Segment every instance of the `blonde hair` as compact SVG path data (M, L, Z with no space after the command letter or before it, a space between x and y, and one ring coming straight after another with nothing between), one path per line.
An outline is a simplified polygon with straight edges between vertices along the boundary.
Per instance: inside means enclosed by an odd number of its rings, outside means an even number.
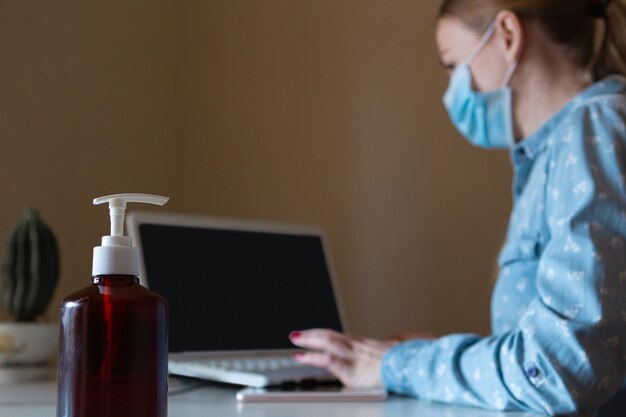
M484 32L499 12L503 10L513 11L522 21L530 21L538 23L546 32L553 41L562 47L572 61L576 65L594 81L611 74L618 74L626 76L626 7L625 0L444 0L440 8L439 17L452 16L459 18L470 27L480 33Z

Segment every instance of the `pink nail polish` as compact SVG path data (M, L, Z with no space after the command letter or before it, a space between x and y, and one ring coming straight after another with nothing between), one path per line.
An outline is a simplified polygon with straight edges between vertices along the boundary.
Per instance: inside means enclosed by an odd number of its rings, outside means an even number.
M296 353L295 355L294 353L294 358L296 361L300 361L304 358L304 354L302 353Z
M290 339L294 340L300 337L301 336L301 332L298 331L294 331L290 333L289 336Z

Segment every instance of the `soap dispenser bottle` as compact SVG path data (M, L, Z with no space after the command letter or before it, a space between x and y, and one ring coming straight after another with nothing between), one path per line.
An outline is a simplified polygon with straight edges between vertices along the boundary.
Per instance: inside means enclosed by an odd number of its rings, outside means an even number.
M139 250L131 245L131 239L123 235L124 217L127 202L133 202L163 205L169 198L142 194L118 194L94 199L94 205L109 203L111 226L111 235L102 237L102 246L94 247L92 284L64 299L61 306L59 328L58 389L57 417L167 417L167 373L168 307L164 298L139 284Z

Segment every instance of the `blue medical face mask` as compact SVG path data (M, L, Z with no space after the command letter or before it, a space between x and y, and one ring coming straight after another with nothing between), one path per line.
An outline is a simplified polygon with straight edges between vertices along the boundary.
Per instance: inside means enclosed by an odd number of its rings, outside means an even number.
M490 92L482 92L474 91L472 87L472 76L469 68L495 31L496 26L494 21L483 36L477 47L465 63L459 66L453 73L450 79L448 88L443 98L444 104L453 123L462 135L472 144L484 148L509 148L515 143L512 119L512 93L508 85L517 65L516 61L508 68L500 88Z

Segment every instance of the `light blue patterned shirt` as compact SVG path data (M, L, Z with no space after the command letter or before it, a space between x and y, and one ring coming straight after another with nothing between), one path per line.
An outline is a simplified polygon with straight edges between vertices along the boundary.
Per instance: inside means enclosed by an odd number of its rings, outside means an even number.
M492 336L485 337L469 334L455 334L433 340L418 340L401 343L389 350L383 359L382 378L388 390L426 400L504 410L523 410L551 414L594 415L595 411L614 396L626 378L626 149L626 79L614 76L595 83L572 100L534 134L514 146L510 152L514 173L513 193L514 201L507 238L499 257L500 272L492 297Z

